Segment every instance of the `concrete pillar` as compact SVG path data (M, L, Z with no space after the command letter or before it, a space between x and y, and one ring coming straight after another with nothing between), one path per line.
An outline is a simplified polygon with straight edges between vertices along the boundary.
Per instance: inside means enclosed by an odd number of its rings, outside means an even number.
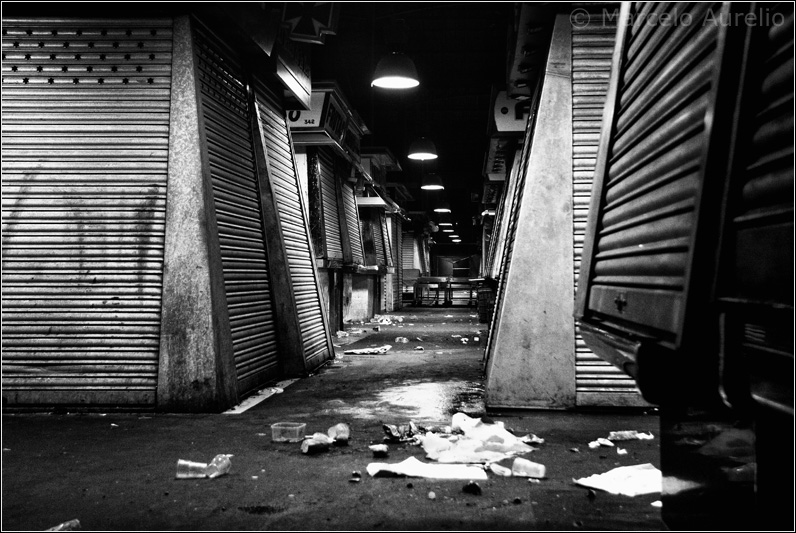
M237 403L237 385L214 206L205 138L200 121L197 81L190 24L188 17L179 17L174 21L171 109L162 304L160 353L157 398L157 408L164 411L181 412L217 412Z
M494 324L493 339L487 366L486 403L489 408L566 408L576 405L573 304L574 300L573 275L572 147L571 124L571 29L568 15L558 15L555 23L521 201L517 214L517 223L510 266L504 280L501 301Z

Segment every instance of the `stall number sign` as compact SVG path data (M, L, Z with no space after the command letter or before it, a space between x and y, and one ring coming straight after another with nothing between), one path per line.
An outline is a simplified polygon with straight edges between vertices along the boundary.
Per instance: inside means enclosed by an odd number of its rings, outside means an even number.
M309 111L295 110L288 111L289 128L296 130L303 129L316 129L323 126L321 119L324 106L324 101L328 94L324 92L313 92L311 96L311 108Z

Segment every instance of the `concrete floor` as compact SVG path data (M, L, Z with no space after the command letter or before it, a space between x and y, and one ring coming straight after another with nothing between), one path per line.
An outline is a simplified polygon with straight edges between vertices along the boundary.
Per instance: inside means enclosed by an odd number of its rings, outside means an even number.
M241 414L175 415L132 413L51 413L3 415L2 530L42 530L71 519L79 519L84 530L663 530L659 509L650 505L660 494L627 498L577 486L571 480L623 466L650 462L659 468L659 418L654 412L624 411L611 413L531 411L489 414L519 434L533 433L547 441L526 457L547 466L547 478L536 484L521 478L502 478L490 473L478 496L462 492L463 481L370 477L365 470L369 462L399 462L411 456L425 461L422 447L391 443L388 459L374 459L368 445L384 440L383 423L449 424L454 412L484 416L482 359L487 325L479 323L474 309L408 307L390 315L405 317L402 324L382 325L377 333L371 324L349 326L367 332L334 339L339 357L312 376L297 381ZM351 443L314 456L302 455L299 444L270 442L270 424L280 421L306 422L308 433L325 430L340 421L350 424ZM233 454L230 474L215 479L175 480L177 459L206 462L219 453ZM656 440L622 443L629 453L621 456L612 448L589 449L587 443L614 430L652 431ZM343 350L391 343L392 349L386 355L343 355ZM363 473L360 483L349 482L353 470ZM399 335L411 340L406 345L394 342ZM472 339L466 346L453 334ZM471 341L480 329L479 342Z

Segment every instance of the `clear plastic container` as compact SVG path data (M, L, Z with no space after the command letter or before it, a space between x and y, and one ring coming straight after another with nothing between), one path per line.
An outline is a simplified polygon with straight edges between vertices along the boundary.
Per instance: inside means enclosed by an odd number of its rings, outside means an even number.
M272 435L272 442L301 442L304 438L305 431L306 427L306 423L286 422L280 422L271 425Z

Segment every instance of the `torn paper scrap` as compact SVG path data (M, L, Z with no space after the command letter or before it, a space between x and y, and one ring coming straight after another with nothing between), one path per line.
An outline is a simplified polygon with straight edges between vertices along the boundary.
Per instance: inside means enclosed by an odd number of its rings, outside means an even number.
M344 354L383 354L387 352L387 351L391 349L391 345L384 345L379 347L348 350L344 351Z
M417 477L435 479L450 479L483 480L487 480L487 474L483 468L474 466L453 464L432 464L424 463L413 457L411 457L401 462L393 464L383 463L371 463L367 465L367 471L371 477L383 472L412 477Z
M638 465L619 467L602 474L597 474L572 481L578 485L601 490L614 494L633 496L654 493L662 491L662 475L660 470L650 463Z
M615 441L638 440L650 440L654 438L652 433L640 433L634 430L624 430L622 431L613 431L609 433L608 440Z
M597 448L601 446L612 447L614 446L614 443L607 439L603 438L599 438L589 443L589 448L593 448L591 449Z

